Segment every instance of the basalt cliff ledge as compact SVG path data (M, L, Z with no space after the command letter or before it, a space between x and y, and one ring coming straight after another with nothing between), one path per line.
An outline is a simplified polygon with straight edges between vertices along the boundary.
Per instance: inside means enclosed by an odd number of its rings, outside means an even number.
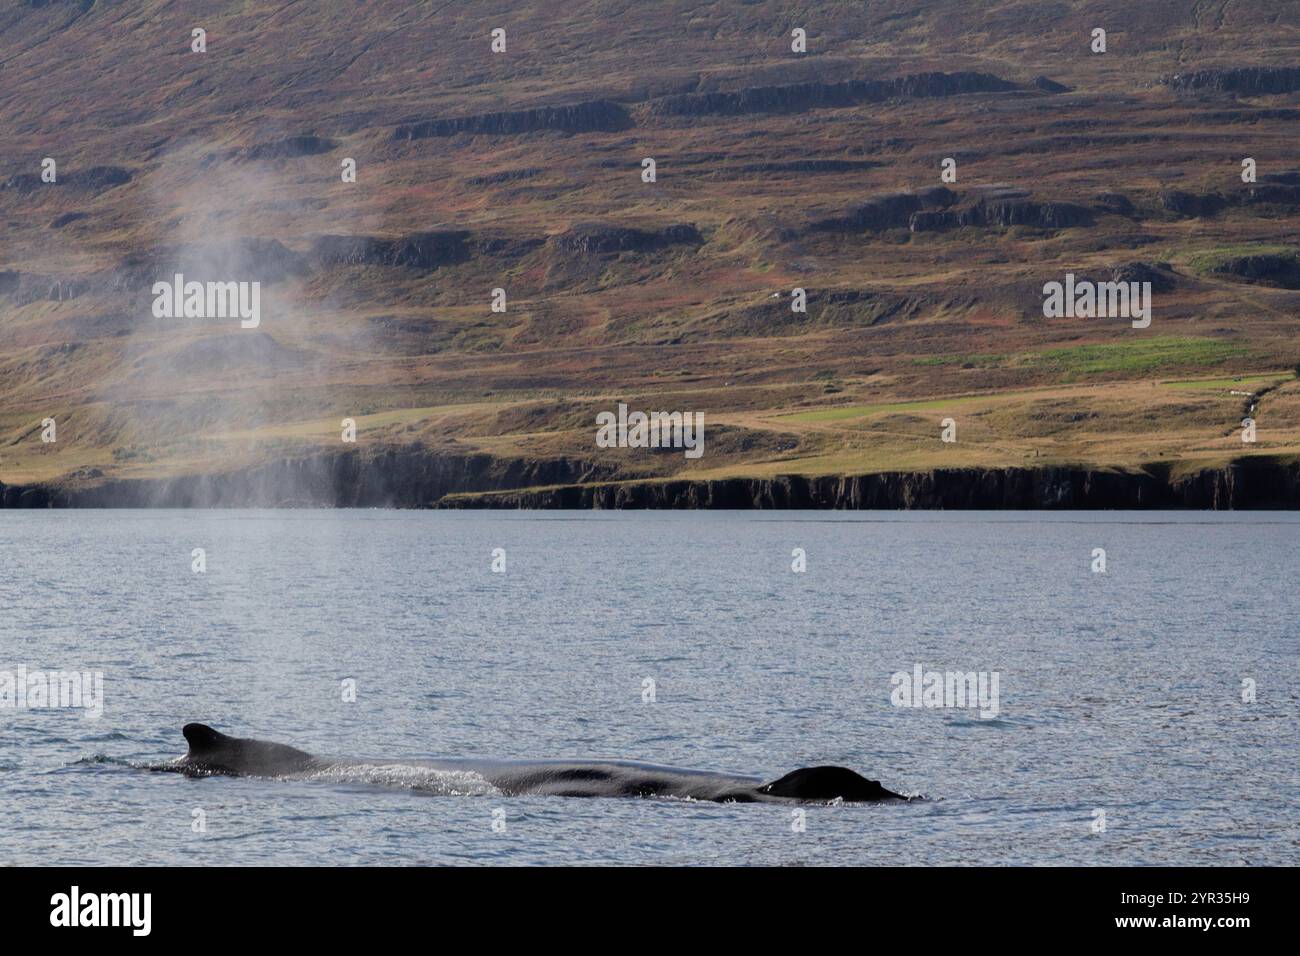
M1289 456L1245 456L1224 464L1151 464L1129 469L1058 465L1033 468L949 468L850 475L640 479L616 480L615 470L606 465L565 458L538 460L496 458L487 454L440 455L405 449L368 456L353 450L282 459L228 472L156 478L106 478L94 475L47 484L15 485L0 482L0 508L224 507L355 507L487 509L738 509L907 510L1300 509L1300 458Z

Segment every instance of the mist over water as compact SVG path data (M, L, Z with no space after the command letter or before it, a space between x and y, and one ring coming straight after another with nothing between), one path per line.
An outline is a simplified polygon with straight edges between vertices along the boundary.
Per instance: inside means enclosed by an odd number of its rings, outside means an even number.
M358 511L0 511L0 666L104 671L104 716L94 721L70 711L0 709L0 820L7 863L920 863L1295 864L1300 853L1300 789L1296 758L1300 518L1293 514L649 513L486 513ZM623 758L776 777L799 766L837 763L929 800L903 805L808 807L806 832L792 833L789 806L504 797L467 780L436 779L399 761L440 756ZM298 780L198 779L146 770L185 752L180 727L189 720L327 755L374 759L380 766ZM1000 673L1000 713L893 707L890 676L920 663L927 668ZM1107 574L1090 572L1093 548L1107 549ZM791 549L807 551L807 573L791 573ZM190 571L194 547L206 549L207 573ZM340 681L356 680L357 702L342 703ZM492 573L492 549L506 549L506 573ZM194 809L206 813L207 833L191 832ZM1245 677L1256 681L1256 702L1241 702ZM492 830L494 809L505 809L506 832ZM656 701L642 702L644 679L654 679ZM1105 810L1106 832L1092 833L1096 809Z
M125 188L132 198L125 205L136 231L129 252L90 277L91 302L106 302L123 317L119 334L104 342L106 370L93 381L86 410L85 439L112 446L116 464L145 469L152 462L185 462L182 473L231 470L246 462L313 444L322 437L318 426L304 434L282 431L296 422L327 423L324 435L337 439L337 390L347 368L373 352L366 322L353 319L323 332L321 318L334 315L338 305L311 285L321 270L308 253L311 237L320 227L312 204L299 194L314 181L312 167L299 160L281 164L232 158L227 143L190 139L162 153ZM179 275L188 283L236 283L251 293L254 283L260 306L256 328L241 327L241 315L156 315L154 283L173 283ZM330 228L343 233L384 215L330 218ZM53 244L47 257L56 271L68 269L67 243ZM283 133L268 123L267 137ZM273 236L294 236L287 246ZM359 413L344 400L344 413Z

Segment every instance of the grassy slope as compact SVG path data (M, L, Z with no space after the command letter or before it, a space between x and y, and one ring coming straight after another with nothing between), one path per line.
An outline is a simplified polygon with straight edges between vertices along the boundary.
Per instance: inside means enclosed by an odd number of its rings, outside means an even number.
M132 183L103 193L0 191L0 268L63 283L84 280L136 250L213 238L271 237L300 252L320 233L398 235L447 226L506 241L539 239L587 219L653 227L692 221L707 238L702 248L574 260L543 246L509 261L485 256L431 272L379 267L340 269L267 288L262 329L152 320L148 297L95 293L64 301L26 301L0 293L0 481L53 480L84 468L130 476L208 470L337 444L340 418L356 418L362 444L612 459L631 475L825 473L962 464L1221 460L1244 451L1235 431L1247 403L1230 391L1265 388L1256 453L1300 452L1299 294L1225 279L1212 270L1227 256L1300 248L1300 219L1285 210L1232 209L1211 218L1179 219L1158 208L1160 188L1232 193L1243 154L1267 171L1294 168L1295 96L1185 101L1158 84L1162 74L1213 66L1296 64L1298 5L1147 3L1123 12L1106 3L883 2L868 4L698 3L531 2L427 7L215 3L200 17L161 2L7 8L0 19L0 181L54 154L65 172L105 163L132 169ZM1023 187L1040 199L1088 203L1105 189L1129 195L1141 216L1099 216L1094 227L1043 232L1023 228L790 239L784 232L882 192L937 184L941 157L958 157L960 191L995 182ZM932 69L981 69L1023 83L1042 73L1074 88L1068 95L980 95L799 112L667 119L644 116L642 101L664 93L896 75ZM1114 321L1041 318L1041 282L1134 260L1168 263L1180 278L1145 331ZM638 115L638 126L616 133L473 136L394 142L398 121L615 97ZM709 451L700 461L594 448L594 415L621 399L639 408L703 410ZM338 142L324 155L267 162L203 161L213 153L310 131ZM814 158L872 161L874 168L808 174L755 167ZM796 317L773 292L809 288L810 314ZM811 54L793 58L785 38L794 24L809 28ZM1108 28L1110 53L1089 55L1085 40L1094 25ZM873 294L848 307L819 304L828 291ZM488 55L487 32L506 25L510 52ZM336 174L342 156L358 158L359 182L344 185ZM192 25L209 30L208 54L186 52ZM509 289L509 312L489 312L488 289ZM659 183L640 183L639 160L658 159ZM59 443L41 444L38 422L57 418ZM955 446L938 441L941 418L959 421ZM482 177L514 169L536 173L490 185ZM50 221L75 210L87 217L55 231Z

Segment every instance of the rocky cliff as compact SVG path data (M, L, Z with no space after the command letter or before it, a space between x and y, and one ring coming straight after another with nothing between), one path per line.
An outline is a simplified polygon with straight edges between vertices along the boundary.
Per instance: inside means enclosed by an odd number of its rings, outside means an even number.
M648 103L648 112L658 116L741 115L766 112L799 112L811 109L844 107L899 98L943 97L970 93L1005 92L1019 89L1015 84L990 74L974 72L945 73L932 72L907 75L886 80L853 80L835 83L813 82L775 86L753 86L735 90L688 93L655 98Z
M42 189L51 188L71 189L95 195L131 181L133 177L131 171L118 166L99 165L83 170L75 170L65 173L60 173L54 183L45 183L38 173L19 173L0 182L0 191L10 190L23 194L34 194Z
M1250 96L1282 94L1300 90L1300 67L1245 67L1226 69L1209 69L1174 75L1163 79L1167 85L1180 92L1204 92L1231 93Z
M1055 467L1036 469L945 469L918 473L896 472L851 476L744 478L698 481L681 480L592 484L480 494L458 494L443 500L439 506L458 508L694 509L972 510L1013 509L1148 509L1179 508L1220 510L1300 507L1300 462L1248 457L1221 468L1209 468L1175 479L1163 468L1123 471Z
M393 135L394 139L417 139L465 134L507 135L549 130L571 133L620 131L632 126L631 118L624 107L614 102L604 100L447 118L439 118L408 122L398 126Z
M396 266L427 270L465 261L471 256L465 242L471 234L463 230L446 230L420 233L392 239L378 237L326 235L317 238L312 247L312 256L322 265L373 265Z
M1300 507L1300 459L1258 456L1175 475L1163 464L1128 470L1064 467L938 470L841 476L615 481L613 467L565 458L539 460L499 459L485 454L439 455L413 448L371 454L349 451L274 461L241 471L160 479L75 483L65 487L0 485L0 506L12 508L77 507L350 507L546 509L887 509L894 510L1079 509L1292 509Z
M549 240L554 248L561 251L588 255L632 251L651 251L678 244L697 245L704 241L698 230L692 223L671 224L654 230L639 229L603 223L579 223L564 232L554 235Z
M94 475L73 476L73 481L56 487L0 485L0 507L17 508L69 507L431 507L449 493L609 480L613 470L567 458L532 460L496 458L485 454L432 454L422 449L404 448L368 454L353 450L274 460L246 469L221 473L186 475L162 479L125 479L97 482Z

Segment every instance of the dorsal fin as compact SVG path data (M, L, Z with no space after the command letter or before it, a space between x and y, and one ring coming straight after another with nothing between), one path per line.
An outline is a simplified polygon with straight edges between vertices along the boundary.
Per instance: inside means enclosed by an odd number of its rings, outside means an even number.
M200 753L214 749L220 744L231 739L225 735L204 724L196 723L190 723L183 727L182 732L187 741L191 754Z
M192 723L184 726L181 731L189 744L189 750L182 762L187 767L203 774L214 773L254 776L277 776L319 768L323 764L310 754L286 745L268 741L233 737L223 734L204 724Z

